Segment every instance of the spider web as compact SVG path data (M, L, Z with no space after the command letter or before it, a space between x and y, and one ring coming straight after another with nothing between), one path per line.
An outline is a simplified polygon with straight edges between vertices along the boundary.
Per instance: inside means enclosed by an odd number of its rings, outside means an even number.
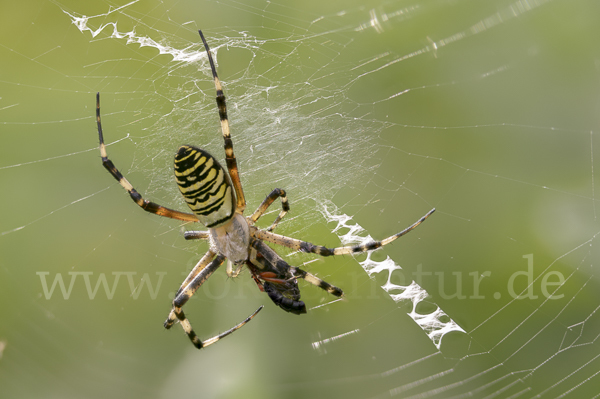
M203 397L533 398L597 397L600 391L598 335L597 219L594 164L598 103L597 5L590 1L428 1L310 2L292 5L282 1L226 2L34 2L3 13L1 98L3 206L0 280L3 322L0 326L0 385L6 397L163 397L201 392ZM173 292L207 246L182 240L182 230L195 228L141 212L100 165L95 128L95 92L100 90L103 122L109 157L147 199L185 211L172 178L172 157L179 144L195 144L223 159L222 142L209 67L196 30L202 28L215 56L227 99L233 140L250 211L276 186L287 190L292 210L278 228L280 233L331 247L386 237L407 227L434 206L438 210L421 226L384 249L369 254L323 259L279 249L281 256L345 290L345 299L337 300L309 284L300 284L309 313L299 318L276 309L245 273L231 280L216 272L189 303L187 313L201 338L229 328L262 304L266 307L249 325L212 347L198 353L179 330L165 332L160 325L168 313ZM261 222L265 227L280 210L276 202Z

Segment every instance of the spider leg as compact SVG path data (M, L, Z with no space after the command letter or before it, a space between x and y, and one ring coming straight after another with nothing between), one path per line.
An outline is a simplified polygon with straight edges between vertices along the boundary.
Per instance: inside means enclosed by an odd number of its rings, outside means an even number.
M208 240L209 238L209 232L207 231L185 231L184 234L184 238L187 240L199 239Z
M321 288L331 294L339 297L343 295L343 291L339 288L334 286L315 276L297 267L291 266L286 262L272 249L263 242L259 240L254 240L251 244L252 248L251 253L252 257L252 250L255 250L261 254L266 260L268 262L279 270L289 269L292 275L297 278L303 278L308 282Z
M290 209L286 193L283 189L275 188L265 199L260 205L257 209L249 218L249 224L252 225L261 217L268 208L277 198L281 198L282 209L276 219L272 224L266 231L273 231L279 222L280 222Z
M136 191L128 180L121 174L108 157L102 131L100 112L100 93L97 93L96 100L96 114L99 139L99 147L102 159L102 164L108 171L129 194L133 201L143 209L148 212L156 214L160 216L191 222L198 222L196 215L181 212L167 208L150 201L146 200Z
M177 319L175 311L175 300L179 298L185 289L190 288L190 283L196 280L199 285L196 288L193 292L187 291L187 296L185 300L187 302L189 299L204 281L222 264L224 257L214 259L216 253L209 250L200 260L192 270L182 284L175 295L173 302L173 307L167 319L164 324L165 329L170 329Z
M208 45L200 29L199 34L206 50L211 68L217 94L216 100L218 107L222 131L223 137L225 142L224 147L226 155L226 161L229 174L236 193L237 201L237 207L236 211L241 214L245 211L246 203L245 198L240 179L236 160L233 149L233 143L230 134L228 118L227 117L226 102L222 87L218 77L212 56Z
M229 335L249 322L264 306L261 306L253 313L241 322L232 328L222 333L203 341L196 335L189 321L183 312L182 308L197 290L223 262L226 258L222 255L218 255L214 260L196 274L192 281L179 292L173 302L173 309L168 318L164 324L165 328L169 328L173 325L175 318L179 320L184 330L196 348L201 349L216 342L225 336ZM203 258L200 263L209 255L211 259L214 254L210 255L210 251Z
M398 238L406 234L414 229L430 216L435 211L435 207L409 227L396 234L379 241L372 241L365 244L353 246L346 246L334 248L329 248L292 238L261 230L251 227L253 236L259 239L290 248L303 252L314 253L323 256L354 254L377 249L392 242Z
M210 263L216 255L216 253L210 250L205 253L205 254L198 262L190 272L186 278L182 283L179 288L174 297L175 298L180 295L180 294L187 285Z
M310 273L303 270L297 267L291 267L293 275L298 278L302 278L306 281L322 289L335 296L339 297L343 296L343 291L339 288L330 284L323 280Z
M242 327L252 319L264 306L262 304L258 309L240 323L228 330L215 336L203 341L199 339L192 329L191 325L183 312L180 307L176 312L177 318L179 319L182 326L184 330L194 345L197 349L201 349L212 344L225 337Z
M282 259L269 247L259 240L254 240L250 252L249 262L257 268L249 267L254 279L262 291L266 292L271 300L282 309L293 314L299 315L306 313L306 307L304 302L300 300L300 292L298 288L297 283L291 272L291 267ZM267 277L267 275L272 275L277 278ZM281 277L288 278L282 281ZM282 293L286 291L286 296Z

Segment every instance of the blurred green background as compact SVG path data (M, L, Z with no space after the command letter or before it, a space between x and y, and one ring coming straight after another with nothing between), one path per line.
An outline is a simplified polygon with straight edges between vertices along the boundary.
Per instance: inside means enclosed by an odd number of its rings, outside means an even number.
M287 398L320 397L594 397L600 390L598 254L598 126L600 51L598 47L600 5L593 1L262 1L60 2L54 1L2 2L0 52L0 180L2 184L0 242L0 398L238 397ZM369 276L352 256L319 259L304 268L346 291L345 301L336 302L316 287L300 282L309 314L297 317L278 310L245 272L234 280L217 271L185 308L197 333L205 339L236 324L263 303L266 308L247 326L221 342L198 353L178 326L167 332L162 326L174 291L207 248L205 243L185 242L181 231L197 228L140 211L100 164L94 115L96 91L102 92L103 125L110 158L146 198L185 211L172 179L172 157L179 144L197 144L223 159L214 90L196 29L202 29L216 55L219 74L225 85L233 138L250 211L275 187L287 189L292 210L278 232L332 247L341 242L322 213L323 206L349 216L377 240L405 228L434 206L438 211L414 232L371 256L379 262L389 257L402 267L389 280L405 286L421 271L420 285L431 295L416 308L421 315L433 312L438 306L465 331L445 334L439 350L410 316L411 301L394 302L381 287L388 281L387 271ZM316 257L279 251L290 263L299 265ZM517 293L528 288L529 297L515 301L509 294L511 281ZM546 299L542 283L559 281L547 290L560 298ZM57 284L49 295L55 276L63 278L68 299ZM90 296L102 276L113 293L107 294L102 286ZM274 218L277 204L261 226Z

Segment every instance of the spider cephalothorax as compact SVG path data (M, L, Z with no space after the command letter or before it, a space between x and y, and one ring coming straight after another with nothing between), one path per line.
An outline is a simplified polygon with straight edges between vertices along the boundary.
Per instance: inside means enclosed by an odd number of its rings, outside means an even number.
M272 232L290 209L285 191L277 188L271 192L252 215L243 217L246 203L239 175L228 123L225 98L208 45L201 31L199 31L210 65L217 93L217 102L224 142L227 170L209 153L195 146L183 145L177 151L174 164L175 179L184 198L193 213L186 213L167 208L144 199L133 187L108 158L104 142L100 116L100 98L98 92L96 113L102 161L103 165L128 193L135 203L147 211L162 216L188 222L200 222L208 231L186 231L185 239L201 239L210 241L210 248L193 269L181 285L174 298L171 311L163 326L168 329L178 320L194 345L200 349L213 343L237 330L253 318L264 307L261 306L247 318L232 328L207 340L201 341L194 332L182 309L185 304L203 283L228 259L227 274L235 278L246 265L258 286L281 309L294 314L306 313L305 303L301 301L297 279L302 279L336 296L343 296L342 290L299 268L289 265L273 250L264 241L301 251L326 256L358 253L376 249L389 243L412 230L425 220L435 209L431 210L412 225L400 232L381 241L373 241L363 245L329 248L281 235ZM268 229L259 229L254 225L272 203L279 198L282 205L282 210Z

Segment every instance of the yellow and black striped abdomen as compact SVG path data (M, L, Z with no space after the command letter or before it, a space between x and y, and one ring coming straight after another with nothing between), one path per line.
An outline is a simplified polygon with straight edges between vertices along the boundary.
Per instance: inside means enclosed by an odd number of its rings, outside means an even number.
M213 156L201 149L193 146L185 145L180 147L175 156L174 166L176 181L183 196L188 205L202 224L209 228L217 227L227 222L234 216L236 199L228 174Z

